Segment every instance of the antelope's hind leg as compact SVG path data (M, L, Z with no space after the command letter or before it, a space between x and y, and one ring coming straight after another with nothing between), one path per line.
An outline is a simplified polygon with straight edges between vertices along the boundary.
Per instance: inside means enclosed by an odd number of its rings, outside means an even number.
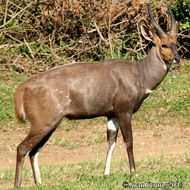
M52 134L54 132L55 128L49 132L34 148L33 147L29 154L31 165L33 172L34 180L35 184L41 184L41 178L38 162L38 158L40 150L43 146L48 140Z
M21 186L22 174L22 170L25 158L28 153L29 153L30 157L32 160L31 162L34 167L34 170L36 174L39 174L39 169L35 169L37 168L35 164L37 163L37 157L35 156L37 152L38 148L40 148L41 145L45 144L43 140L53 132L49 131L45 130L47 131L38 131L37 133L33 133L30 131L26 138L21 142L17 148L16 168L15 179L14 184L15 188L19 188ZM38 182L40 182L39 178L38 176Z
M43 87L32 89L32 90L29 89L25 91L25 105L25 109L26 115L31 124L31 128L29 133L25 139L21 143L17 148L16 172L15 176L15 180L14 184L16 188L19 188L21 184L22 174L22 169L25 157L29 153L31 164L33 170L34 178L35 183L41 183L41 179L38 164L38 154L40 149L47 141L62 119L64 115L61 109L61 104L60 106L58 100L54 94L50 94L49 89ZM52 95L55 98L51 98Z
M111 160L113 149L114 149L117 138L117 136L119 128L119 121L115 118L110 118L112 119L108 119L107 132L107 137L108 149L107 154L106 165L104 175L108 175L110 174L110 170Z

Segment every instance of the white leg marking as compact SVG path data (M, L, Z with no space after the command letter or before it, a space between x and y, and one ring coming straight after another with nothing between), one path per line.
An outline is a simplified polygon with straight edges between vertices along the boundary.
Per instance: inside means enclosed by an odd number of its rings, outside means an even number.
M111 160L113 150L115 146L115 141L111 146L107 156L106 164L106 168L104 174L105 175L109 175L110 174L110 170Z
M36 183L41 184L41 179L40 172L38 164L38 160L39 152L37 152L34 157L34 160L32 164L33 166L34 175L35 181Z
M115 131L117 131L119 127L119 123L118 119L114 118L113 118L109 120L108 123L108 130Z
M26 115L24 109L24 105L22 103L22 107L21 107L23 115L23 119L25 122L26 118Z

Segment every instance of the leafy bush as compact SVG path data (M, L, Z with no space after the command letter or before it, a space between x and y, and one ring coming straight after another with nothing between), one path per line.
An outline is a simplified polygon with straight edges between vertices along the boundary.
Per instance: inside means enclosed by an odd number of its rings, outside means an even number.
M176 20L180 21L181 26L180 26L179 43L183 45L180 50L181 54L185 57L187 57L189 58L190 43L189 39L190 29L190 1L188 0L175 0L172 7L175 12L175 14Z
M120 58L137 59L145 55L145 50L148 46L142 38L139 31L140 24L143 23L150 26L150 20L147 13L147 5L151 4L153 13L156 19L165 30L170 27L164 28L169 21L167 6L166 2L162 1L155 1L151 0L143 2L139 0L124 0L114 1L106 0L102 1L80 0L66 0L30 1L10 0L8 1L1 1L2 5L0 9L0 62L4 63L2 69L13 68L20 72L38 72L59 64L68 63L74 61L93 61L116 57ZM180 54L184 57L189 56L189 38L188 34L189 30L189 14L190 10L188 0L183 1L179 0L174 1L170 0L176 19L182 22L181 31L179 37L179 44Z

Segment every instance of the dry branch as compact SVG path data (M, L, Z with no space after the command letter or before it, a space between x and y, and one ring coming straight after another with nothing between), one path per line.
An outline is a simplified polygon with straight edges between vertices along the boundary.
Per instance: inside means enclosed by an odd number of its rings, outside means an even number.
M18 64L19 69L21 64L25 72L36 72L46 69L55 65L64 64L60 60L67 62L75 60L75 61L102 60L100 59L113 58L116 54L119 58L128 56L137 59L141 55L145 55L149 47L145 42L140 33L140 25L143 23L150 27L150 21L147 14L147 4L149 3L154 6L152 10L156 20L161 17L164 26L168 21L167 15L167 5L165 1L161 1L155 5L153 0L147 0L143 1L137 0L106 0L102 1L80 0L76 1L66 0L51 0L33 1L27 0L23 1L15 0L2 1L2 6L0 10L0 39L0 50L12 64L12 66ZM189 29L179 33L179 49L182 55L189 53L188 45L189 35ZM3 55L0 55L1 60Z
M17 13L10 18L12 19L10 19L2 25L1 24L0 29L5 27L7 25L14 19L24 11L31 6L32 3L29 4L24 8ZM5 12L5 18L7 14Z

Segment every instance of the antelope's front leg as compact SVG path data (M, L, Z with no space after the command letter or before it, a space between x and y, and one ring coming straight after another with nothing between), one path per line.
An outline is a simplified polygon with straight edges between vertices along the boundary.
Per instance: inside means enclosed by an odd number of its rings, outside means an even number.
M105 170L104 175L108 175L110 174L110 170L111 160L113 150L115 146L116 141L119 127L119 123L117 119L115 118L110 118L112 119L108 119L107 132L107 140L108 146L107 157Z
M132 132L131 119L132 115L130 114L122 113L124 114L120 114L119 119L120 127L124 142L126 145L127 152L129 161L130 173L135 173L136 175L136 169L134 160L133 149L133 139Z

